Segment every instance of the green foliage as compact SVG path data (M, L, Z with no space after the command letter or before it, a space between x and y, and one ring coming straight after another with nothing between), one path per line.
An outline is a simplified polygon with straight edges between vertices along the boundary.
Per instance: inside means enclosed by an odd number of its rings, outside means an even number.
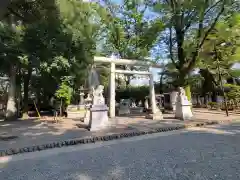
M239 61L239 49L240 41L239 37L240 33L238 30L240 27L240 21L238 12L231 15L233 16L224 18L217 22L215 28L211 31L202 48L199 55L198 67L200 67L200 74L204 77L203 86L203 93L213 92L218 85L219 87L220 81L220 75L224 79L233 78L237 78L237 70L231 70L233 64Z
M22 49L20 45L21 44L22 36L23 32L20 26L10 25L4 22L0 22L0 59L1 61L0 66L0 70L5 71L3 72L8 73L9 69L12 64L14 65L18 65L20 60L21 59L19 59L22 54Z
M236 109L240 107L240 86L238 85L228 84L226 84L223 86L231 89L226 93L226 96L228 101L227 105L228 103L228 108L231 109L235 110Z
M240 69L234 69L230 71L230 75L235 78L239 78L240 76Z
M230 88L230 91L226 93L228 100L240 101L240 86L231 84L226 84L223 86Z
M71 101L71 88L64 82L62 82L58 89L55 93L55 97L59 100L63 102L64 105L69 105Z
M105 38L104 44L101 48L104 53L109 56L113 53L118 54L121 58L142 60L150 55L150 51L156 43L160 34L164 27L162 21L158 19L151 19L146 16L148 5L148 1L124 0L121 4L117 4L112 2L108 0L104 0L106 8L105 9L106 16L102 17L102 21L104 25L105 32L103 34ZM135 69L140 69L136 67L123 66L119 66L118 68L125 69L129 69L133 70ZM131 75L126 75L127 85L134 76Z
M0 71L7 75L12 67L16 67L18 79L21 83L24 78L24 90L34 91L38 98L48 99L55 94L59 98L69 103L70 99L67 89L71 89L75 92L86 82L87 72L93 61L93 56L98 52L107 56L114 52L123 58L143 60L146 56L150 56L152 48L158 43L166 43L171 61L162 72L162 81L166 83L170 82L177 85L185 85L198 81L189 75L199 60L199 68L207 69L212 76L211 82L216 81L216 63L213 52L216 48L222 74L228 76L237 76L229 71L230 67L239 57L239 24L239 14L233 4L233 0L217 1L194 0L190 1L159 1L153 5L152 1L145 0L141 1L131 0L125 0L121 3L114 3L110 0L105 0L101 3L87 2L76 0L50 0L28 1L20 0L12 3L8 9L8 13L0 23ZM146 87L130 87L125 90L120 88L117 98L125 98L132 97L140 100L149 94ZM107 87L109 73L106 69L110 67L104 65L100 67L99 71L101 75L100 80ZM118 68L134 70L139 67L120 66ZM156 12L153 18L148 16L152 9ZM205 82L211 77L205 73ZM163 29L166 28L164 35L160 36ZM128 75L127 79L128 83L132 77ZM228 46L220 46L223 42ZM201 50L199 58L199 50Z
M31 93L37 94L37 98L41 101L47 100L54 95L58 86L64 89L66 85L76 90L79 86L84 84L87 73L87 68L92 62L94 53L95 55L96 45L100 23L95 19L99 18L99 6L95 3L86 3L82 1L72 0L41 0L32 2L22 1L14 2L9 9L9 17L14 17L14 23L19 22L20 25L14 27L6 22L1 20L0 29L0 60L1 58L0 69L1 72L8 73L11 66L17 66L18 74L20 81L20 86L24 82L24 88L25 94ZM67 83L62 86L62 82ZM65 98L68 103L69 98ZM27 102L27 98L23 101Z
M159 14L159 18L160 18L165 22L167 29L165 36L165 41L169 50L169 57L171 61L179 73L178 78L178 85L186 85L187 78L191 72L195 68L198 58L199 52L206 40L209 34L214 28L217 22L225 13L229 13L229 9L230 9L234 6L235 2L231 0L221 1L215 1L195 0L189 1L185 0L181 1L177 1L158 1L153 3L152 7L155 12Z
M145 17L145 15L147 8L147 1L126 0L122 5L108 4L107 10L109 14L108 18L103 20L108 28L107 37L107 45L110 51L117 53L123 58L136 59L142 59L149 55L151 49L154 45L158 38L159 33L163 30L163 23L157 19L151 20Z
M239 61L240 55L240 45L240 31L239 33L240 25L240 18L239 14L235 14L230 17L226 19L219 21L214 29L209 35L200 53L200 64L199 62L200 67L207 69L214 75L215 75L215 80L218 76L217 73L217 69L219 65L220 71L222 76L227 77L231 76L231 68L233 64Z

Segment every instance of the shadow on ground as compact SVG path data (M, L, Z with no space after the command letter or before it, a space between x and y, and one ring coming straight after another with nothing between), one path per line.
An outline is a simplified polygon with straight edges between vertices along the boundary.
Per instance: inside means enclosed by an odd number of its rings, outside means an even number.
M8 161L4 164L4 172L3 177L14 179L17 175L21 174L23 179L32 179L39 174L43 174L42 178L47 179L54 179L58 175L59 179L84 179L88 180L97 179L140 179L144 176L144 179L187 179L191 180L196 179L239 179L239 143L237 143L240 137L240 123L236 122L229 125L216 125L200 128L190 128L183 131L179 131L162 136L151 135L143 138L142 137L131 139L123 139L120 144L118 141L105 142L106 146L102 145L86 149L79 149L73 150L68 147L69 151L62 152L49 155L45 154L44 158L36 159L24 160L24 164L29 168L20 167L18 163L10 163L15 157L10 157ZM16 173L16 176L9 176ZM53 174L46 172L54 172Z
M91 136L96 136L109 135L117 133L122 133L145 131L163 127L173 127L173 126L186 124L187 123L180 120L174 119L174 115L169 113L164 116L164 120L158 121L149 120L143 119L144 115L140 116L135 114L130 116L121 117L117 117L111 120L112 124L107 129L96 132L92 132L88 131L85 125L78 119L65 119L56 124L53 120L49 120L43 121L35 119L28 120L12 121L6 121L0 122L0 150L4 150L12 148L19 148L45 144L73 139L78 138L85 138ZM198 118L198 120L203 121L207 119L204 119Z

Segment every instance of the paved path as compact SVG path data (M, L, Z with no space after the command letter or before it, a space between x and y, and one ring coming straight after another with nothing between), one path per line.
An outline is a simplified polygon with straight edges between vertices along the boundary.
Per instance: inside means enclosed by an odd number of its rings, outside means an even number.
M29 120L25 121L9 122L0 122L0 150L6 150L12 148L20 148L50 143L55 142L63 141L76 138L83 138L91 136L96 136L107 135L117 133L122 133L132 131L143 131L150 130L154 128L169 127L189 123L174 119L174 114L164 114L164 120L159 121L155 120L144 119L143 117L138 117L134 116L130 117L124 117L112 119L110 120L111 124L109 128L105 130L97 132L90 132L83 128L77 128L76 124L80 123L80 120L67 119L58 124L46 123L47 122ZM225 121L236 119L240 119L240 114L231 115L229 118L225 116L224 112L214 111L209 111L206 109L196 109L194 112L195 117L194 121L206 121L210 120ZM4 140L5 137L11 137L11 135L14 139Z
M240 123L236 123L228 126L213 126L205 128L191 128L187 130L176 131L124 139L106 142L101 142L94 144L90 144L50 150L0 158L0 179L9 180L68 180L111 180L115 179L124 180L143 180L147 179L158 180L160 179L165 180L206 180L210 179L217 180L240 180Z

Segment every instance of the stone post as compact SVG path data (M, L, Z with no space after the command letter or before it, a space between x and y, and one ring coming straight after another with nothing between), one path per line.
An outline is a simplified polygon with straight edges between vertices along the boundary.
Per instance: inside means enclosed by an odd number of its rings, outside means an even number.
M156 100L154 86L153 76L151 73L149 76L150 80L149 78L150 96L150 98L152 110L152 115L147 116L146 118L149 118L155 120L162 120L163 118L161 110L158 107L157 109Z
M154 86L153 76L151 73L149 76L150 79L149 80L150 99L151 101L152 112L154 115L157 111L156 110L156 100Z
M109 106L110 110L110 114L109 114L111 118L114 117L115 117L115 63L112 62L111 64L111 68L110 81L110 108Z
M84 93L81 92L80 94L80 98L79 105L83 105L84 103Z
M83 86L81 86L79 90L79 94L80 98L79 105L83 105L84 103L84 99Z
M173 108L173 112L177 111L176 110L176 104L178 93L177 91L172 91L170 95L170 101L171 105L170 103L172 110Z

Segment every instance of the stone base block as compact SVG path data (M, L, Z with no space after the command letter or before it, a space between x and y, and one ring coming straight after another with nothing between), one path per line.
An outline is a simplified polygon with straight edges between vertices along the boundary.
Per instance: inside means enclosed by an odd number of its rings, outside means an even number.
M118 111L118 115L125 115L130 114L130 108L128 107L120 107Z
M78 109L81 110L85 110L85 105L78 105Z
M100 130L106 128L106 127L108 124L108 107L105 105L93 105L90 109L90 120L89 125L90 131L95 131Z
M84 117L84 113L86 113L84 111L80 112L75 112L67 111L67 117L71 119L78 119L79 118L80 119Z
M90 121L90 111L91 110L87 109L86 112L84 119L84 125L85 123L88 127L90 124L89 125Z
M145 118L155 120L163 120L163 116L161 112L158 112L154 114L150 114L145 117Z
M182 105L178 105L175 112L175 118L182 120L191 120L193 116L191 108L191 105L184 105L180 104Z
M143 109L145 108L141 107L137 107L135 108L130 108L131 115L132 114L136 114L143 113Z

